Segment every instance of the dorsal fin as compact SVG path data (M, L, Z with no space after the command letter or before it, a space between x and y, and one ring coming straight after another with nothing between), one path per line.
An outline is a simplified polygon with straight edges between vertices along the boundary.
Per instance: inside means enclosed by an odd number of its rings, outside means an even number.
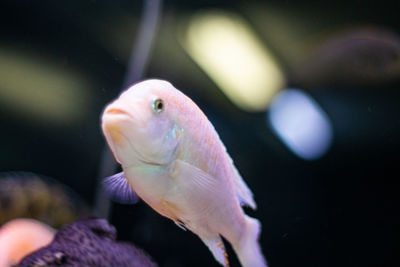
M103 187L106 192L111 199L116 202L124 204L132 204L137 203L139 199L138 198L131 188L127 182L127 181L124 176L123 172L121 172L107 178L103 181Z
M231 160L232 164L232 176L236 194L241 205L248 206L255 210L257 206L253 198L253 194L244 181Z
M225 165L226 163L229 167L230 171L230 175L232 178L236 195L240 205L242 206L246 206L251 207L254 211L257 207L256 203L253 198L253 194L239 173L234 164L232 159L227 151L227 150L223 143L221 142L224 151L226 156L225 161Z

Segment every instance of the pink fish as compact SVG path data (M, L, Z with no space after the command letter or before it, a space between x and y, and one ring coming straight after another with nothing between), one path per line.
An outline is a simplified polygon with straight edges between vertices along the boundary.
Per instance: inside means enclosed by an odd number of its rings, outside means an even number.
M133 202L136 195L160 214L174 221L178 226L188 229L197 235L208 247L217 261L227 267L229 263L221 236L230 242L242 265L246 267L256 267L267 266L257 240L261 229L259 221L244 214L241 205L247 205L254 209L256 205L251 192L239 174L213 126L195 103L169 83L161 80L147 80L133 86L121 94L120 97L106 107L102 117L102 128L107 141L116 159L122 166L124 172L106 179L104 184L111 197L120 201Z
M19 262L24 257L28 254L41 248L49 244L53 240L55 233L54 229L38 221L31 219L15 219L3 225L0 229L0 267L6 267L13 266Z

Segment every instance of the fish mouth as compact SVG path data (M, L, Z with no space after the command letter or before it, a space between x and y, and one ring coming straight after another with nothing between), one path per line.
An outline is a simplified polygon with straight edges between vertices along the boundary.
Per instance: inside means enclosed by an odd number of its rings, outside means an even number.
M121 120L127 121L125 120L135 120L135 117L130 113L124 109L119 107L110 107L106 109L103 114L103 120L107 121L109 120L113 121L116 120L120 121Z
M105 114L114 115L130 115L127 112L121 109L117 108L110 108L106 110L105 113Z

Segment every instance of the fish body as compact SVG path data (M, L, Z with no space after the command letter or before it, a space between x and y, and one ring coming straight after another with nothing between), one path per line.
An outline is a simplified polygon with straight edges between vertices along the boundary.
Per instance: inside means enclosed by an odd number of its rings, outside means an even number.
M30 253L47 245L52 241L56 231L52 228L38 221L31 219L19 218L8 222L0 228L0 267L6 267L13 266L19 262L24 257Z
M128 197L132 191L160 214L174 221L177 225L188 229L199 236L202 241L207 245L217 261L227 267L228 259L221 239L221 235L231 243L243 266L250 267L267 266L258 243L260 224L257 220L244 214L241 205L246 205L255 209L256 205L251 192L239 174L213 126L194 102L166 81L158 80L147 80L133 86L121 94L119 98L105 108L102 118L102 130L114 155L123 168L123 174L112 177L106 183L113 196L124 192Z

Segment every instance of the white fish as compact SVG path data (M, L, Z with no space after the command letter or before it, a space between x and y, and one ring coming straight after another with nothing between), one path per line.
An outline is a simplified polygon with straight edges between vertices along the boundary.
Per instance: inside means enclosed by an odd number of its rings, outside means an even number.
M107 141L116 159L122 166L123 172L105 180L105 187L114 199L127 202L135 202L135 194L162 215L172 220L179 226L190 230L197 235L208 247L217 261L225 266L229 264L221 236L231 243L242 265L246 267L254 267L267 266L257 240L261 227L259 221L244 214L241 205L246 205L255 209L256 205L251 192L234 166L232 161L214 128L207 118L194 102L167 82L160 80L147 80L133 86L121 94L120 97L106 107L102 117L102 128Z

